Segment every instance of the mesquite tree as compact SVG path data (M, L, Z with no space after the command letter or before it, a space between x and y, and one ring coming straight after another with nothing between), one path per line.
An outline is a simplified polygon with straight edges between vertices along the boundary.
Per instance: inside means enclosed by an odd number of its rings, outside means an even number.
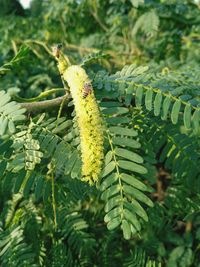
M33 10L26 10L26 17L2 17L0 30L5 34L0 46L2 55L0 73L0 265L4 267L27 266L96 266L179 267L200 266L200 215L199 136L200 132L199 63L199 8L198 3L190 1L176 1L172 3L165 1L88 1L56 1L33 2L32 7L40 6L39 19ZM53 43L62 41L64 46L58 45L52 47Z

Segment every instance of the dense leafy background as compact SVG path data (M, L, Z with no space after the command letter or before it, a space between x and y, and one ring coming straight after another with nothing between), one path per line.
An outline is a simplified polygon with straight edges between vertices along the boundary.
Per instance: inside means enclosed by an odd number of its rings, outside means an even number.
M25 266L108 266L151 267L156 266L179 267L200 266L200 151L199 147L200 91L200 2L191 0L64 0L33 0L30 9L24 10L16 0L0 0L0 135L0 266L6 267ZM33 98L50 89L63 87L50 47L56 43L62 43L64 52L74 64L82 64L87 70L92 80L96 95L108 127L105 148L105 167L102 178L97 187L91 187L80 181L80 172L79 135L71 101L63 107L60 119L56 119L59 108L37 112L26 112L18 104L11 101L24 102L21 98ZM125 210L126 220L118 221L119 204ZM45 98L50 99L63 95L62 90ZM122 188L118 187L117 173L123 173L121 181ZM120 203L118 194L124 196L124 202ZM115 210L115 214L110 214L108 210ZM129 174L134 175L134 179L130 180Z

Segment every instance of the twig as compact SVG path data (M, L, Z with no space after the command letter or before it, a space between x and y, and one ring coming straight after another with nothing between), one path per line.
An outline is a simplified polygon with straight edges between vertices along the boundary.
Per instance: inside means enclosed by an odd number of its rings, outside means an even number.
M44 98L45 98L50 95L54 94L58 92L62 92L67 90L63 88L54 88L49 90L48 90L40 93L38 96L31 98L23 98L17 95L13 95L12 98L16 101L20 103L22 102L26 103L24 102L36 102Z
M67 98L65 94L64 96L58 97L54 99L50 100L40 101L41 102L24 103L20 103L21 107L26 109L29 112L40 112L41 110L48 109L59 106L62 102L63 101L64 101L64 103L63 105L67 104L67 103L69 99L69 95ZM63 99L65 98L65 102Z
M28 44L32 43L42 46L48 54L52 55L52 52L44 42L38 40L28 39L24 41L21 41Z

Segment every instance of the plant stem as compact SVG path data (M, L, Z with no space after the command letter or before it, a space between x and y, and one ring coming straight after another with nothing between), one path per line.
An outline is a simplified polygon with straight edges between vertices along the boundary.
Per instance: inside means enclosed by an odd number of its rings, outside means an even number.
M66 95L59 97L51 100L47 100L38 102L24 103L20 103L21 107L26 109L28 113L29 112L40 112L41 110L48 109L59 106L62 102L64 98L66 98L63 105L67 104L69 97L65 97L67 96Z
M52 203L54 218L54 225L56 231L57 228L57 220L56 207L55 192L55 187L54 176L52 173L51 177L52 185Z
M36 97L30 98L23 98L17 95L15 95L12 97L15 101L20 102L35 102L39 100L47 97L48 96L57 92L61 92L66 91L65 89L61 88L57 88L49 90L48 90L41 93Z

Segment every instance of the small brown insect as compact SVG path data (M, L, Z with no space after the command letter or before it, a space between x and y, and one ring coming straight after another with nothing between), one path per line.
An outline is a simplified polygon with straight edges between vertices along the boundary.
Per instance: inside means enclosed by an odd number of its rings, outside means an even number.
M85 98L92 92L93 88L92 87L91 82L86 82L85 84L84 82L83 91L83 98Z
M52 48L52 53L54 57L58 59L60 56L60 52L62 48L62 44L56 44L58 45L54 45Z

